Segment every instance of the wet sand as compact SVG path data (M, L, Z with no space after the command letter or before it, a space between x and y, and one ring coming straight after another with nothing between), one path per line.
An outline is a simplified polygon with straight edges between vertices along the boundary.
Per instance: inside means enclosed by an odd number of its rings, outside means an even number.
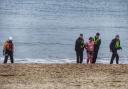
M83 65L77 64L5 64L7 65L1 64L0 67L0 89L128 89L128 65L106 65L102 64L90 65L81 64Z

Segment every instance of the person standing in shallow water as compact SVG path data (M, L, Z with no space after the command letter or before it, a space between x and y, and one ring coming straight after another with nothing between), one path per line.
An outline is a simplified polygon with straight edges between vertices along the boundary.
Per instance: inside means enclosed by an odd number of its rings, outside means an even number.
M12 37L8 37L10 38L4 43L3 50L3 55L5 56L4 63L5 65L7 63L9 56L12 64L13 63L14 63L13 53L14 51L14 47Z
M113 64L114 59L116 58L116 64L119 64L119 56L117 51L123 48L120 46L120 40L119 35L115 35L117 36L111 41L110 46L110 51L112 52L112 56L111 59L110 64Z
M87 64L92 64L93 60L93 56L94 48L94 44L93 37L90 37L88 42L86 42L85 47L85 48L87 51Z
M101 44L100 33L96 33L96 35L93 40L94 40L94 47L93 60L94 65L96 62L99 50Z
M84 43L83 34L80 34L79 38L76 40L75 47L76 55L77 59L77 63L78 63L82 64L83 60L83 53L85 44Z

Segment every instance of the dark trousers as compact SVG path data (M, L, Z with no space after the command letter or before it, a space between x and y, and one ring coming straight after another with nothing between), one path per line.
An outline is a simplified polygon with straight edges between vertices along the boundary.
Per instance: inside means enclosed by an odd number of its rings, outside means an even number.
M119 64L119 56L117 52L113 52L112 55L111 59L110 64L113 64L114 59L116 58L116 64Z
M77 63L81 63L82 65L83 59L83 51L76 51L77 61Z
M8 60L9 56L12 64L13 62L14 64L13 53L9 52L6 52L5 55L4 64L6 64Z
M94 50L93 57L93 62L95 65L97 58L98 54L98 50L96 50L95 52Z

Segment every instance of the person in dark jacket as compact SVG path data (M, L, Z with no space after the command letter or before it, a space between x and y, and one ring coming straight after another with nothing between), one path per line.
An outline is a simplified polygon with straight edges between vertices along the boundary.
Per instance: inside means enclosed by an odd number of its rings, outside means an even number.
M120 42L119 35L115 35L117 36L111 41L110 46L110 51L112 52L112 56L111 59L110 64L113 64L114 59L116 58L116 64L119 64L119 56L117 50L119 50L123 48L120 46Z
M5 64L7 63L9 56L12 64L13 63L14 63L13 53L14 51L14 46L12 41L12 37L8 37L10 38L4 43L3 50L3 55L5 56L4 63Z
M84 43L83 34L80 34L80 37L76 40L75 47L76 55L77 59L77 63L82 63L83 61L83 53L85 44Z
M98 37L100 37L100 33L96 33L96 36L94 38L94 47L93 60L93 64L95 64L97 59L98 54L101 43L101 39Z

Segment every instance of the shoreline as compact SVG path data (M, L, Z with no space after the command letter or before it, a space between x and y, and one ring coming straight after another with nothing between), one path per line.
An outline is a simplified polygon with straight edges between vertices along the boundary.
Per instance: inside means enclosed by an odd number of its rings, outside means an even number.
M34 63L32 64L0 64L0 89L128 89L128 65L126 64L118 64L120 65L114 64L113 65L107 64L88 64L90 65L84 64L44 64Z
M46 58L43 59L39 58L33 59L35 58L15 58L14 61L14 63L19 64L75 64L76 63L76 59L72 58L68 58L56 59L49 59L51 58L47 59L48 58L44 59ZM110 59L112 58L98 58L96 64L110 64ZM128 64L128 60L127 62L128 58L122 58L122 56L119 60L119 64ZM87 64L86 61L87 63L87 59L85 58L84 57L83 64ZM1 58L0 63L1 65L3 63L4 59L5 58ZM116 61L117 60L114 60L114 65ZM8 60L8 63L10 63L10 60Z

